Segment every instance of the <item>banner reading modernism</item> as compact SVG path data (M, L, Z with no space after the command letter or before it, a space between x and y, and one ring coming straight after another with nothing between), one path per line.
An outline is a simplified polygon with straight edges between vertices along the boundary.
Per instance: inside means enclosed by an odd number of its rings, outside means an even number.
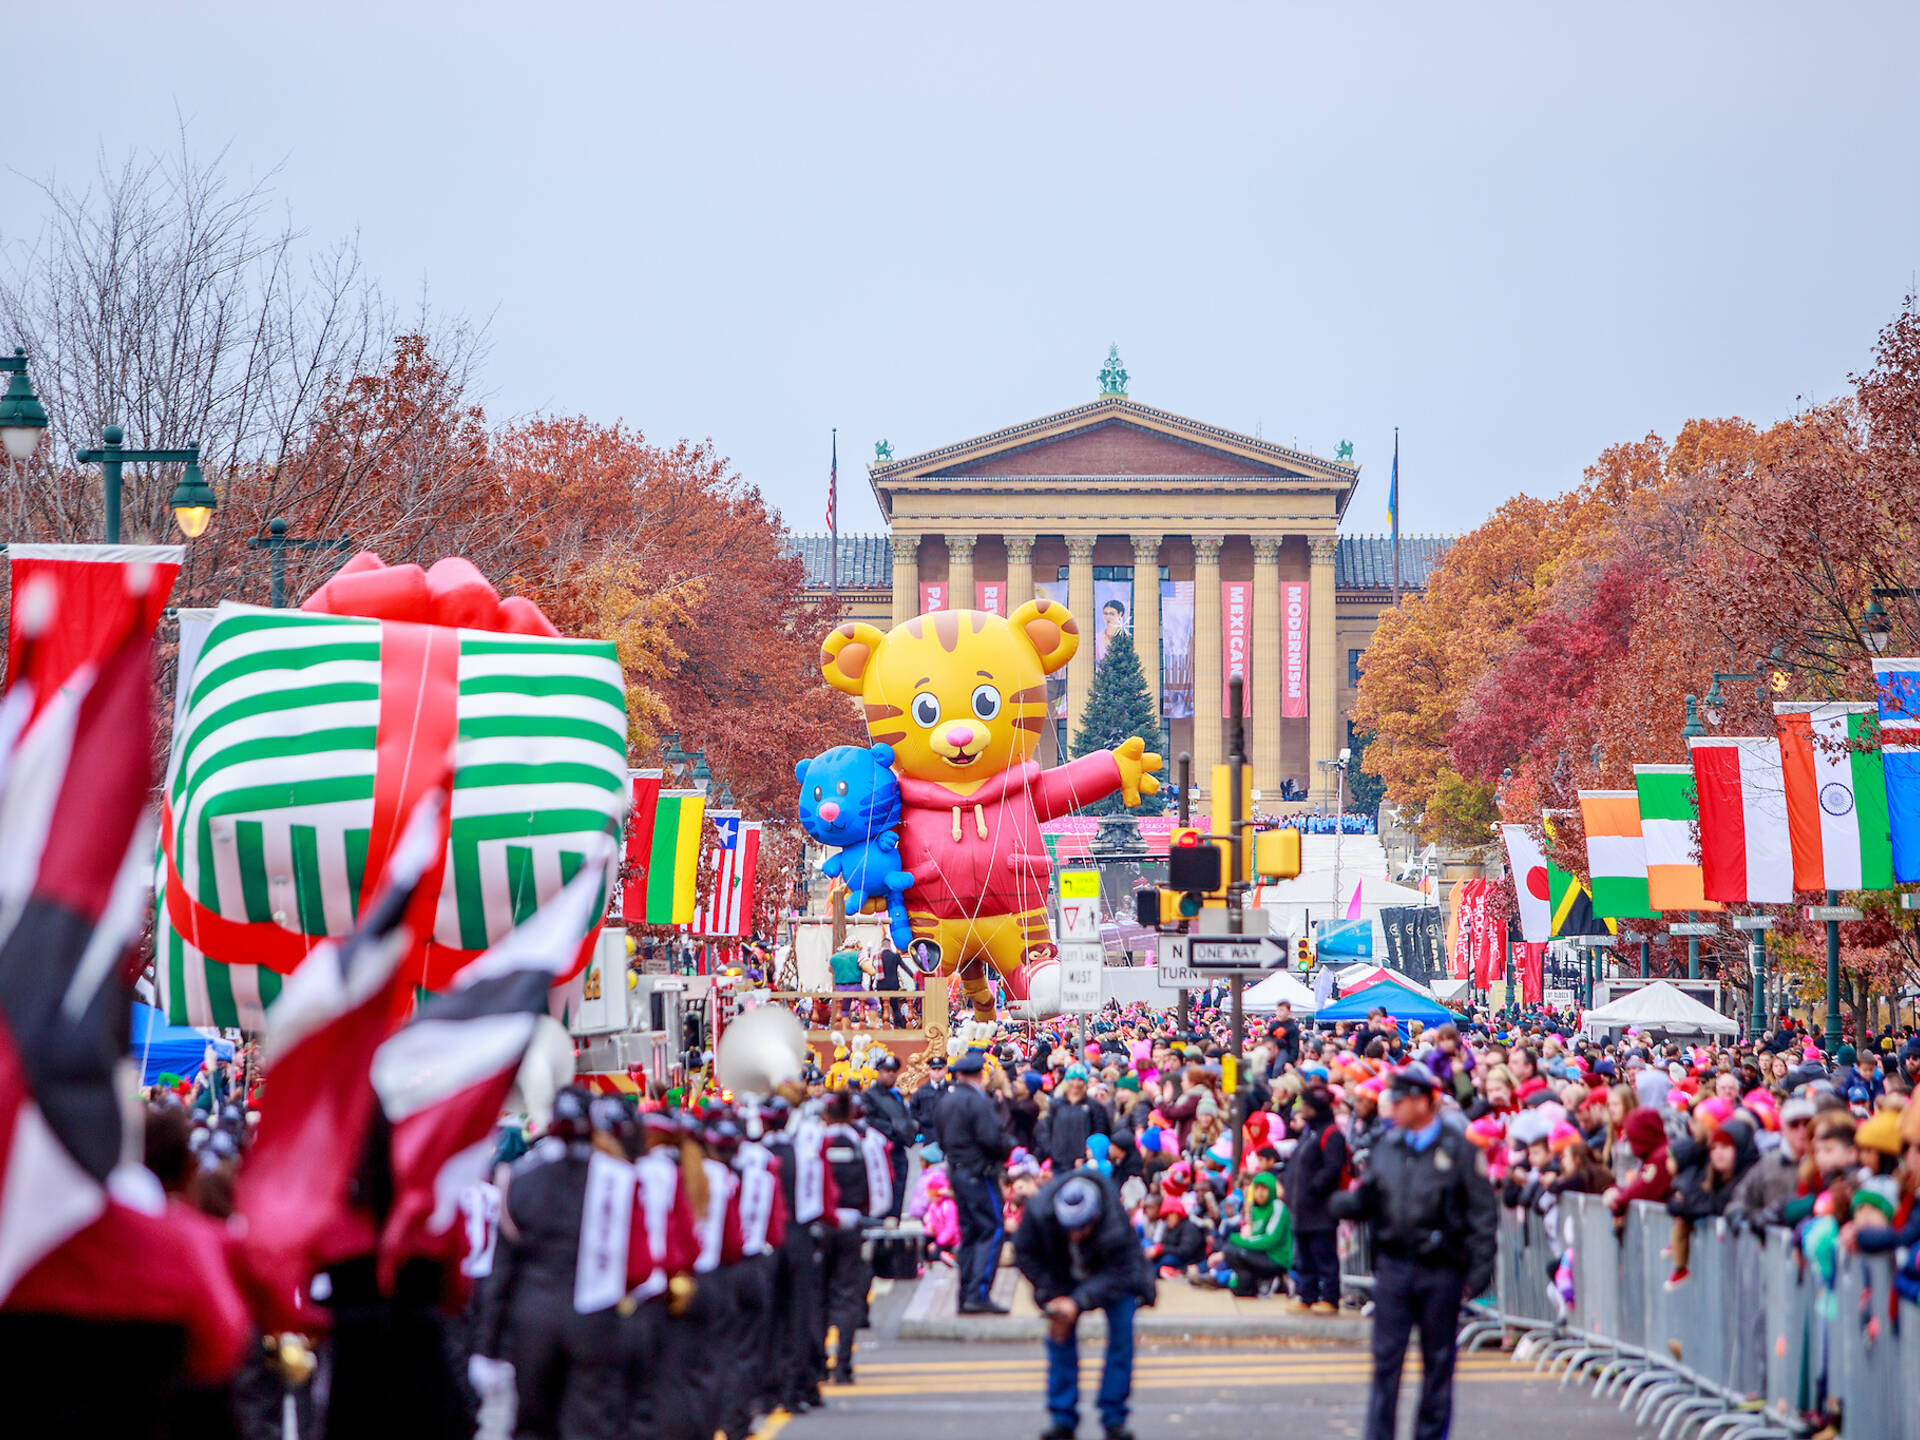
M1193 713L1194 649L1194 582L1190 580L1162 580L1160 584L1161 610L1161 661L1163 714L1170 719L1192 718Z
M1304 582L1281 582L1281 673L1283 718L1306 718L1308 714L1308 677L1307 654L1308 617L1308 584Z

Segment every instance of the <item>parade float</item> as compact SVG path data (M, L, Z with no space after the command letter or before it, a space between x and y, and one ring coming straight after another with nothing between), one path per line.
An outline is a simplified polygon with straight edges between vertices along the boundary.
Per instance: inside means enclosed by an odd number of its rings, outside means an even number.
M1045 677L1069 664L1080 644L1079 626L1064 606L1043 598L1027 602L1006 617L976 610L943 610L916 617L886 632L865 623L842 624L822 641L821 671L833 687L861 699L870 742L897 778L898 805L857 805L861 823L830 833L818 824L829 794L813 795L808 766L800 767L802 823L816 839L851 849L870 847L884 829L898 830L882 852L890 869L862 858L860 896L873 911L891 910L902 899L915 960L942 977L957 977L975 1026L989 1030L996 1017L995 978L1005 985L1016 1019L1042 1019L1059 1012L1059 954L1048 922L1051 864L1040 825L1118 792L1129 807L1157 791L1161 756L1147 752L1140 736L1045 771L1033 759L1049 713Z

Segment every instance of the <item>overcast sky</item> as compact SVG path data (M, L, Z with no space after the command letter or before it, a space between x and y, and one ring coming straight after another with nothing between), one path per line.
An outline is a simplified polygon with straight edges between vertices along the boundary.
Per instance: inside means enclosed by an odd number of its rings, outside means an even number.
M34 177L84 183L101 157L171 142L177 108L205 153L227 144L240 174L281 167L276 193L316 239L358 232L369 267L400 298L425 282L437 305L487 321L486 402L495 419L549 410L631 421L657 440L708 436L804 530L820 529L831 426L840 431L843 530L879 526L862 468L884 436L901 456L1092 399L1107 344L1118 341L1136 400L1329 455L1349 438L1366 470L1345 528L1380 530L1394 425L1402 435L1404 530L1458 531L1516 491L1562 491L1603 446L1708 414L1771 420L1844 387L1920 267L1914 4L1321 4L883 5L332 3L310 7L25 0L6 11L0 234L31 237L39 222Z

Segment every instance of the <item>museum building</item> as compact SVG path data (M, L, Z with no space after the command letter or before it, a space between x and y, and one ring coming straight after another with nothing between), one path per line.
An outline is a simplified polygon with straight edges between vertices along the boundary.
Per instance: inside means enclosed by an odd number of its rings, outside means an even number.
M1144 405L1128 397L1116 356L1102 376L1102 395L1087 404L896 460L883 443L867 474L890 534L839 536L834 557L824 535L795 536L813 598L837 592L849 617L887 628L932 609L973 608L1005 615L1037 595L1066 602L1088 637L1056 686L1056 730L1043 738L1042 763L1053 763L1077 726L1109 634L1129 630L1163 724L1160 742L1169 758L1190 751L1198 787L1223 757L1229 676L1245 679L1249 751L1264 810L1330 807L1334 761L1350 738L1349 720L1362 655L1394 593L1392 542L1386 536L1339 534L1360 470L1347 459L1331 460ZM1399 587L1418 591L1449 544L1447 538L1401 536Z

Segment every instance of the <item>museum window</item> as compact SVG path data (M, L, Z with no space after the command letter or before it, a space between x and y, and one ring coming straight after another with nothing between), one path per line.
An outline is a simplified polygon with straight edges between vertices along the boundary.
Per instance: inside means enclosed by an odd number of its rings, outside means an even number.
M1359 685L1361 678L1361 658L1364 653L1363 649L1350 649L1348 656L1348 684L1351 689Z

